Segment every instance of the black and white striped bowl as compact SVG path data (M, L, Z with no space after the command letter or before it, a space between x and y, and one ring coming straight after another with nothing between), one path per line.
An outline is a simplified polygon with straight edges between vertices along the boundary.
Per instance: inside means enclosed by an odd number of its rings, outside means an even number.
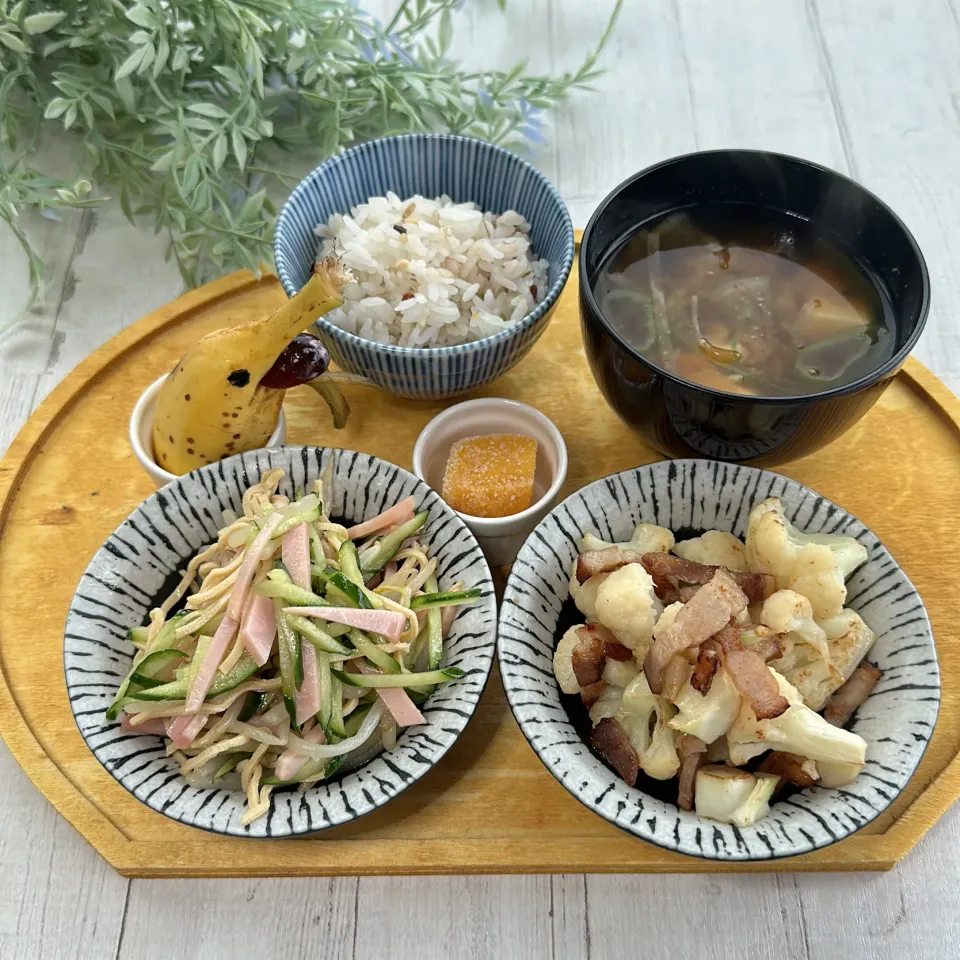
M911 582L874 534L855 518L805 486L776 474L747 467L702 460L678 460L655 463L598 480L569 497L539 524L521 549L507 582L498 631L499 666L508 701L526 738L550 772L584 805L635 836L682 853L719 860L766 860L809 852L846 838L881 814L901 793L922 758L936 723L940 699L940 681L934 642L926 611ZM854 783L842 789L808 789L773 804L770 815L751 828L742 829L704 819L627 785L592 754L575 729L562 703L552 667L558 617L568 598L568 580L580 538L589 530L608 540L627 540L638 522L655 523L674 530L724 529L743 537L749 509L768 496L780 496L788 516L802 532L850 534L868 549L868 561L849 579L847 606L857 611L879 636L869 656L885 673L849 727L868 742L866 766Z
M175 820L221 834L272 838L312 833L351 821L381 806L425 775L453 745L477 706L492 666L496 623L496 604L489 568L469 528L429 487L405 470L370 455L343 450L288 446L254 451L206 466L167 485L144 502L109 538L84 572L66 620L64 651L66 686L77 726L95 756L124 787L151 808ZM283 468L287 474L279 489L289 495L308 487L334 459L334 514L359 523L412 494L419 508L431 511L423 536L432 556L439 558L438 579L442 589L461 581L482 589L482 598L459 612L446 644L445 666L458 666L466 676L441 686L422 709L426 724L404 730L395 749L336 780L309 788L273 792L269 814L247 826L241 825L245 797L237 791L187 786L159 736L122 733L119 724L106 722L104 714L132 660L127 629L144 621L148 612L170 590L170 576L203 546L215 540L223 509L242 512L241 494L268 469Z
M351 334L321 317L316 326L334 361L347 371L364 375L390 393L413 399L440 399L455 396L489 383L517 364L538 341L568 277L574 257L574 230L567 210L556 188L533 166L513 153L487 142L455 135L410 134L365 142L325 161L300 183L282 208L275 231L274 254L277 273L288 296L295 294L309 279L319 246L313 229L333 215L391 191L402 197L448 195L456 202L475 202L485 211L517 210L530 222L532 247L537 256L549 261L548 290L535 309L515 325L493 336L472 343L427 349L382 345Z

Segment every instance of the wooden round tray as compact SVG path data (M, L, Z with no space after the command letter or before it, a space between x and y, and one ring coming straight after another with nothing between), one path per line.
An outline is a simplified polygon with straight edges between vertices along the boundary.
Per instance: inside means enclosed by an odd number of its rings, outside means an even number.
M127 436L128 417L139 394L201 334L264 314L284 297L276 278L237 273L204 287L153 313L104 345L70 374L30 418L0 465L0 733L36 786L118 871L129 876L323 875L369 873L417 873L885 869L904 856L960 793L960 595L951 576L960 566L955 504L960 503L960 402L918 362L910 361L868 417L827 449L781 470L840 504L870 526L904 567L927 605L936 636L943 683L942 711L927 753L908 788L883 816L852 838L806 856L754 865L719 864L678 855L628 837L576 802L542 767L511 718L498 677L491 680L472 724L438 768L395 801L359 822L312 839L277 841L223 838L172 822L134 799L101 767L80 738L67 701L62 662L62 637L66 611L84 567L107 536L154 488L132 453ZM533 404L554 420L568 442L570 461L565 494L598 477L660 458L631 434L606 407L587 368L580 337L575 270L544 338L526 360L478 395L503 395ZM328 411L310 390L291 390L285 404L290 442L338 446L368 452L409 468L414 438L443 404L399 400L360 387L347 390L353 413L345 431L332 431Z

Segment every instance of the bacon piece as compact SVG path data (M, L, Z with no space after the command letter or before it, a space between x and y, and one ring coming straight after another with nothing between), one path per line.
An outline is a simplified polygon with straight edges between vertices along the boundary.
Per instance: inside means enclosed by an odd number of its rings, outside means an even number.
M810 788L816 784L816 780L803 766L807 761L802 756L782 751L775 751L768 754L757 768L757 772L766 773L777 775L780 779L777 789L781 789L787 781L801 788Z
M721 567L713 565L702 564L665 553L648 553L643 555L641 562L656 584L660 580L667 580L687 584L707 584ZM745 593L750 603L762 602L775 591L775 580L771 575L734 571L727 571L730 576Z
M604 680L600 680L582 687L580 691L581 699L584 706L589 709L596 703L606 686Z
M746 608L748 599L726 569L719 568L710 581L680 611L672 625L657 638L645 657L643 668L652 692L659 694L663 687L663 673L671 659L688 648L698 646L728 624L731 618Z
M784 713L789 707L789 703L780 693L776 679L758 654L742 644L739 638L739 627L732 623L717 632L714 638L722 651L723 663L739 692L749 703L758 720L772 719Z
M875 665L867 661L863 661L840 688L830 697L823 712L823 718L833 725L844 728L853 714L869 696L876 684L882 676L882 671Z
M642 559L640 552L615 546L601 550L587 551L579 555L577 562L576 575L578 582L582 584L592 576L599 573L611 572L630 563L640 563Z
M577 681L581 688L595 683L601 679L605 661L604 652L604 642L598 634L588 626L577 629L578 643L572 650L571 659L572 667Z
M717 644L711 640L707 640L700 646L696 664L690 681L692 687L703 695L708 693L712 684L713 678L720 664L720 650Z
M617 773L630 787L635 785L639 770L638 755L621 724L615 718L604 718L592 731L590 737L591 746Z
M682 734L678 739L678 744L681 761L677 806L684 810L692 810L693 806L696 772L706 757L707 745L698 737L688 734Z
M687 662L681 654L673 657L667 665L663 673L663 695L670 701L675 701L687 677Z
M605 640L603 649L605 658L623 662L631 660L633 656L632 650L615 640L611 641Z
M778 659L783 656L783 648L781 640L775 636L765 637L762 636L748 647L766 662Z

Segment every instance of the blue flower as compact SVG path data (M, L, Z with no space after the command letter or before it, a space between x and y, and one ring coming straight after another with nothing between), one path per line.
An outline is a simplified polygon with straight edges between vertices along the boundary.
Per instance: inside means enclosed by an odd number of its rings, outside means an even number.
M519 133L531 141L538 143L546 143L547 141L545 137L540 133L538 126L531 124L525 124L519 128Z
M489 94L485 89L482 88L478 90L478 98L481 104L485 107L490 107L494 104Z
M361 40L359 46L360 53L367 61L373 63L376 57L374 49L368 40Z

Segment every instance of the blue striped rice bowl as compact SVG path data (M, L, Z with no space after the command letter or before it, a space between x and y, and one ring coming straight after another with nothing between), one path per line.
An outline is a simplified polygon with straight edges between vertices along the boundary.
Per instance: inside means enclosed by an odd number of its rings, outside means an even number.
M520 157L487 142L453 135L413 134L366 142L324 162L299 184L282 209L276 229L274 249L277 272L288 296L297 292L309 278L319 245L314 229L334 215L390 191L404 197L420 194L425 197L449 196L456 203L473 201L484 211L516 210L530 223L533 254L549 261L548 290L542 300L522 320L495 335L471 343L433 348L412 348L381 344L352 334L321 317L317 322L318 332L335 362L345 370L365 376L388 392L411 399L440 399L459 395L495 380L521 360L539 339L569 274L574 254L574 234L569 214L555 187L538 171Z

